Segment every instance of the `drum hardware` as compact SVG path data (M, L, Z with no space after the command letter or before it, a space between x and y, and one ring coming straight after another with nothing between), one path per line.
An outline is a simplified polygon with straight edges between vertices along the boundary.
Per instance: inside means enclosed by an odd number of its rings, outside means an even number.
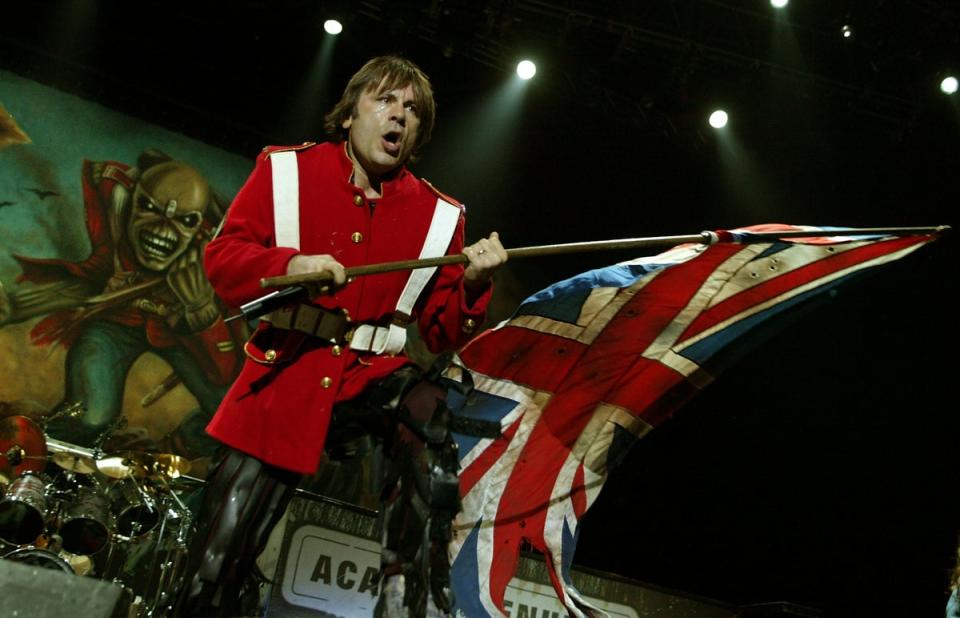
M64 402L49 414L42 421L45 429L47 424L52 420L61 417L68 417L78 419L83 417L87 411L85 404L81 402Z
M92 461L98 459L102 456L102 451L77 445L53 438L48 436L46 439L46 445L49 452L74 455L84 460L88 460Z
M204 481L190 476L191 461L173 453L150 453L131 450L107 453L96 447L89 448L46 437L30 419L10 417L0 420L0 475L9 478L9 486L0 496L0 559L7 558L117 583L124 587L129 600L128 615L139 617L172 615L172 605L184 580L193 526L192 514L177 493L197 489Z
M52 422L62 419L69 419L70 424L82 422L82 420L87 414L88 410L86 406L83 402L69 402L63 401L54 409L44 416L39 421L45 434L47 432Z
M94 450L100 453L104 452L104 445L108 438L120 429L124 429L128 427L128 418L122 415L119 415L103 430L97 435L93 445Z
M76 574L73 568L64 558L49 550L29 546L19 548L11 551L0 556L0 558L19 562L24 564L57 570L70 574Z
M110 551L118 553L112 571L113 577L135 592L135 609L137 616L169 616L177 593L183 583L192 532L192 519L189 509L171 487L171 482L182 483L190 469L189 461L177 455L128 451L109 455L97 462L100 472L111 479L108 491L114 505L116 542ZM123 512L131 515L129 524L123 522Z
M26 455L22 448L16 446L10 448L5 455L8 462L14 467L18 467L26 460L33 460L44 461L48 459L46 456L36 456ZM4 493L12 481L12 478L0 470L0 493ZM28 470L32 472L34 470Z
M156 507L159 514L157 525L153 529L134 537L127 537L117 533L109 550L102 576L122 585L132 592L130 615L140 617L172 615L172 605L178 591L183 582L192 529L189 512L180 510L181 501L175 495L162 493L161 487L152 488L156 495Z
M185 516L189 519L190 517L190 510L180 499L176 492L171 488L166 478L162 476L158 478L158 482L162 485L166 492L166 495L175 501L180 510L179 514L174 510L168 508L168 512L178 517ZM179 475L170 478L176 479L181 478L187 479L193 477L188 477L185 475Z
M46 437L47 450L52 454L48 457L54 464L67 471L82 474L91 474L97 471L96 461L102 453L96 450L68 443L52 438Z
M153 586L153 598L146 599L152 608L161 608L163 604L172 602L173 598L171 591L180 588L176 578L183 575L183 569L186 559L186 546L179 543L176 535L171 534L170 528L172 523L180 518L170 517L173 513L169 510L161 523L156 542L159 551L155 552L147 572L147 581L156 582Z
M24 416L10 416L0 420L0 474L11 480L25 472L29 471L38 473L43 471L46 465L47 450L45 438L42 430L35 422Z
M35 546L41 549L45 549L59 555L66 553L63 549L63 541L58 532L51 531L42 535L35 544Z
M118 538L125 540L147 533L157 525L160 517L155 498L155 491L138 482L135 476L130 476L125 478L114 480L108 491L116 523L115 528L117 532Z

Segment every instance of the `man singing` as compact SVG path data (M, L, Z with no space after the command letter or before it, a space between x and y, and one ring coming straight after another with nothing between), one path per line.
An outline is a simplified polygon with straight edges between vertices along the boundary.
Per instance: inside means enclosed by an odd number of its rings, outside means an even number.
M283 514L302 475L315 473L324 447L348 451L357 437L370 436L384 448L383 524L381 596L376 614L422 616L427 612L450 611L447 551L451 521L458 508L456 447L451 440L443 389L431 382L403 352L407 325L415 322L428 348L435 353L463 346L483 321L491 293L491 275L508 258L496 234L464 247L464 207L411 174L405 166L431 137L436 110L428 77L410 61L395 56L371 59L349 81L341 99L326 117L330 143L266 148L229 210L220 234L206 247L205 263L210 281L221 298L235 307L261 296L260 278L287 274L326 273L333 283L306 302L266 315L245 347L247 362L206 430L226 446L210 472L187 583L180 597L180 615L240 616L240 593L275 524ZM347 280L345 267L463 253L469 264L379 274Z

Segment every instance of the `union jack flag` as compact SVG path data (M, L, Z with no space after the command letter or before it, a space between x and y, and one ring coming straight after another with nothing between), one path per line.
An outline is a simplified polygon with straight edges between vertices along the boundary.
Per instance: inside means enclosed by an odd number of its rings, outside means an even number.
M580 519L597 497L610 469L631 444L662 423L715 377L731 359L731 346L756 327L867 269L900 259L936 237L932 234L915 236L816 236L830 228L770 224L723 232L721 244L684 244L659 254L592 271L554 285L526 299L511 318L481 335L462 350L445 375L470 386L466 395L451 391L448 402L458 415L500 424L500 438L481 438L454 434L460 448L462 510L457 517L450 551L457 615L475 617L504 615L504 593L516 567L523 542L544 553L554 588L572 617L601 616L572 586L570 575ZM756 241L755 232L811 231L810 237Z

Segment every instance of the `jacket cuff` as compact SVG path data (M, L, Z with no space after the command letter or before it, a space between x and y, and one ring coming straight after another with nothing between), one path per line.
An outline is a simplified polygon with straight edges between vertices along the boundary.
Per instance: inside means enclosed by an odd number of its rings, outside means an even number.
M477 297L474 299L473 304L468 306L465 291L461 294L460 308L461 320L461 330L465 333L473 335L480 328L485 320L488 305L492 297L493 289L493 285L491 280Z

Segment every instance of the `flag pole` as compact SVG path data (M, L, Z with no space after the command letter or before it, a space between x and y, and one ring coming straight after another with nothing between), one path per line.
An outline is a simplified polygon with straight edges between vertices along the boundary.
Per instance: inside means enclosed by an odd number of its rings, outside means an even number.
M754 243L789 238L890 235L894 236L936 234L951 230L949 225L931 226L876 228L851 228L757 232L706 231L696 234L620 239L524 247L505 250L509 259L576 253L605 250L648 249L694 243L711 245L720 242ZM229 317L227 321L241 317L253 319L280 307L307 300L309 294L303 284L328 282L332 277L325 271L263 278L260 282L261 288L275 288L287 286L243 305L240 314ZM469 263L469 258L463 253L438 257L390 262L345 268L347 278L397 271Z
M718 242L729 242L733 238L724 238L731 233L723 231L715 232L705 231L697 234L608 240L524 247L505 250L509 259L575 253L604 250L645 249L691 243L714 244ZM748 238L737 242L762 242L774 239L866 235L917 235L939 233L949 230L950 226L943 225L928 227L863 228L854 229L750 232ZM391 262L346 268L345 273L349 277L454 264L464 264L470 261L463 253L438 257ZM263 289L304 283L330 281L331 276L324 272L262 278L260 284Z

